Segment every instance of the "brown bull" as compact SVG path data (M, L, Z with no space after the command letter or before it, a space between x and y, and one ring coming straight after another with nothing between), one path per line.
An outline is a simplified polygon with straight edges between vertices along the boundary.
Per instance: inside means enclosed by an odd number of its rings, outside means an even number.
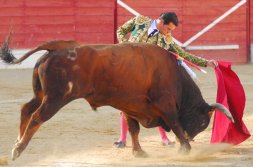
M97 45L82 45L73 41L53 41L41 45L31 50L19 59L15 59L6 45L2 49L2 59L9 63L16 64L21 62L37 51L44 50L48 50L37 62L34 68L33 77L33 85L34 97L21 108L21 117L20 132L12 153L13 159L16 159L26 147L32 137L42 124L53 116L66 104L78 98L83 98L87 100L93 109L102 106L108 105L118 109L124 111L127 121L132 139L133 151L135 155L144 155L138 140L139 129L139 123L148 128L159 126L163 127L167 131L172 130L178 138L181 145L180 150L188 152L191 148L189 141L208 126L210 119L210 112L218 109L224 113L232 120L233 119L229 111L223 106L217 103L209 105L205 102L198 87L184 69L178 64L176 59L165 50L155 45L139 44Z

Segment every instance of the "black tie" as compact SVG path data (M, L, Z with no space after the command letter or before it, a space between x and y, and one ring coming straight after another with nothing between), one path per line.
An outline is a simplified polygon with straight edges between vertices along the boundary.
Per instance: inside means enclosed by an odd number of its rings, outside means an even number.
M148 36L148 38L152 37L156 32L158 32L157 28L156 30L155 28Z

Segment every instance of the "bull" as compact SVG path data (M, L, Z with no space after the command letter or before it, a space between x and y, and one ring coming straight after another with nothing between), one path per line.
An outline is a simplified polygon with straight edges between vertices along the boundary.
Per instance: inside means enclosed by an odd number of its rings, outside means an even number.
M83 98L87 100L93 110L101 106L111 106L124 112L127 122L132 140L132 147L134 156L141 156L146 155L139 144L138 135L140 130L139 123L147 128L151 128L160 126L167 131L172 130L177 137L180 143L180 152L189 152L191 148L189 141L193 139L197 134L206 129L210 121L211 113L217 109L222 112L233 122L233 118L230 112L223 105L216 103L210 105L204 100L198 87L183 67L180 66L175 58L170 53L158 46L154 45L138 43L128 43L112 45L84 45L74 41L65 41L61 40L48 42L35 47L18 59L15 58L8 46L8 39L1 49L1 59L10 64L16 64L20 63L37 51L44 50L48 51L36 62L33 72L32 85L34 95L30 101L24 104L21 110L20 132L12 151L12 156L13 160L17 159L27 146L32 137L43 123L47 121L59 111L63 106L76 99Z

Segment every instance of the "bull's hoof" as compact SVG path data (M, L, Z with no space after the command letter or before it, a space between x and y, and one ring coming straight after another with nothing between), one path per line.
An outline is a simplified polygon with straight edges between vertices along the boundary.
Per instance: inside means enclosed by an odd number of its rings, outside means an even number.
M138 150L133 150L133 155L138 158L143 158L148 157L148 155L145 151L141 150L136 151Z
M17 148L15 145L14 148L12 150L12 159L13 161L19 157L21 153Z
M18 138L14 141L14 145L15 144L19 143L20 140Z
M169 146L174 147L176 143L174 142L176 141L170 142L163 142L162 140L161 144L164 146Z
M188 155L190 153L191 147L189 144L184 144L186 145L182 145L179 150L179 153L183 155Z
M180 148L179 150L179 154L184 155L188 155L190 152L191 151L186 149Z

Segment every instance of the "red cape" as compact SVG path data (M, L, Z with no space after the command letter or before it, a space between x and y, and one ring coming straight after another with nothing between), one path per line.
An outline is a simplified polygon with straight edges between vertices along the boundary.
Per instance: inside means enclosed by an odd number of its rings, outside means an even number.
M242 119L244 110L245 104L246 99L243 87L236 73L231 70L231 63L227 62L219 62L218 68L215 68L215 72L217 81L217 97L216 102L222 104L227 107L230 111L235 121L234 125L223 113L219 112L215 112L211 139L211 143L219 143L224 142L222 143L238 144L250 137L250 134L244 123Z

